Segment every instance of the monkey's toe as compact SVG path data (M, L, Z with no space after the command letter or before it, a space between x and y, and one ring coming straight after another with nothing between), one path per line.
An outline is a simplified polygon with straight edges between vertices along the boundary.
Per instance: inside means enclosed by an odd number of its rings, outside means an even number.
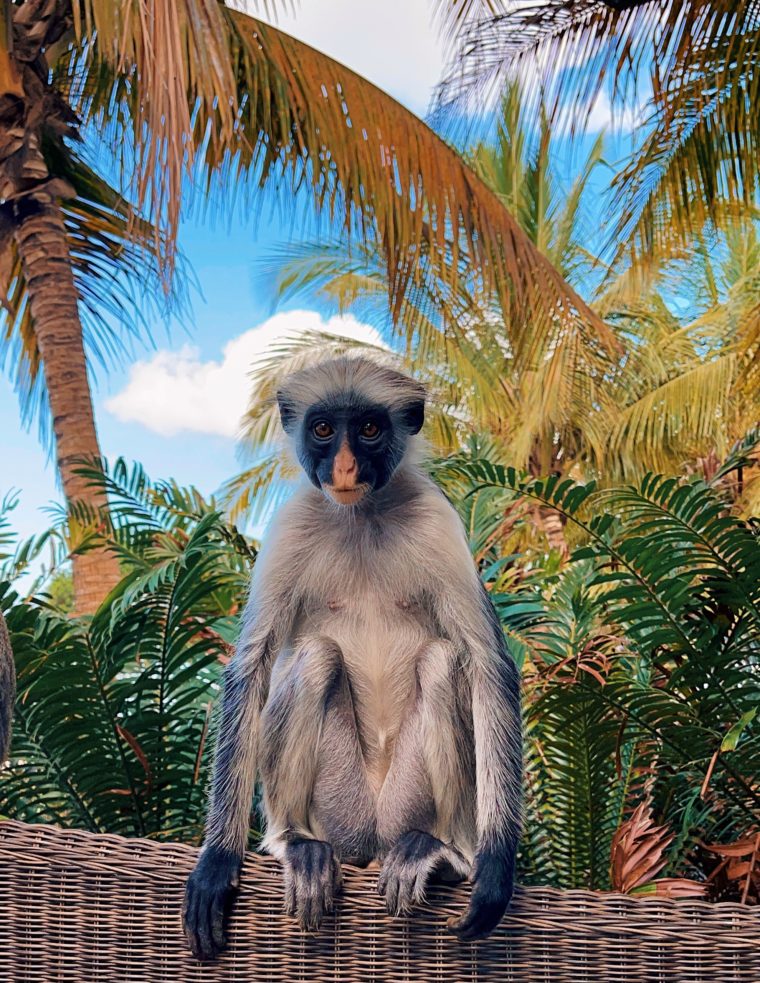
M435 872L440 868L453 873L453 864L457 862L455 852L430 834L418 831L411 831L403 835L386 856L378 880L378 893L384 896L389 913L393 916L408 912L413 906L424 902L428 883Z
M418 878L414 870L408 866L388 870L382 882L382 888L378 887L379 891L384 897L389 914L395 916L409 912L414 905L424 901L425 891L425 881Z
M287 845L284 865L285 887L285 909L288 914L295 917L304 929L315 930L319 928L325 915L333 912L335 895L339 891L341 883L340 866L330 845L319 840L298 839Z

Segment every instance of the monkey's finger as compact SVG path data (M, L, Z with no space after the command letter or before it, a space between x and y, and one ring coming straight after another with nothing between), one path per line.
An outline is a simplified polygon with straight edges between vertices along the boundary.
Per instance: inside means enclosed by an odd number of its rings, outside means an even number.
M397 874L393 871L388 877L386 882L384 894L387 910L393 916L399 915L399 902L398 904L400 884Z
M194 958L199 959L200 948L197 936L197 903L194 894L189 887L186 895L185 904L183 910L183 924L184 934Z
M468 910L465 914L457 918L452 916L447 922L447 928L454 934L464 941L470 940L472 936L471 934L474 928L474 916L472 912Z
M388 854L384 860L377 881L377 892L381 895L386 895L387 893L390 881L395 874L398 864L398 843Z
M227 910L227 898L225 894L219 893L214 898L210 911L210 919L211 937L214 944L219 952L226 947L226 937L225 933Z
M185 934L194 957L199 960L204 960L211 957L204 939L204 934L202 930L203 908L203 898L199 892L194 891L189 899Z
M342 866L338 858L333 854L332 862L333 870L333 875L332 890L335 895L341 892L343 887L343 877Z
M424 904L430 875L429 870L423 869L418 872L414 880L412 887L412 900L414 904Z
M308 890L303 897L300 914L300 920L303 927L308 930L316 930L320 925L323 907L323 902L319 882L314 878L308 886Z
M211 921L211 904L209 899L205 896L200 897L197 912L197 925L196 930L199 949L199 959L206 960L213 959L216 954L216 947L212 938Z
M314 927L313 901L315 884L315 873L294 872L295 890L295 909L294 913L302 928L308 931Z
M415 890L418 873L418 868L412 865L408 865L402 869L399 879L398 906L400 913L408 913L415 904Z

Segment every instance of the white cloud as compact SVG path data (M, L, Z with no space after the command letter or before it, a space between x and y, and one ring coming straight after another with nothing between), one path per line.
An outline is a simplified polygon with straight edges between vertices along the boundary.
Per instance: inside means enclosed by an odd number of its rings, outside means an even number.
M312 331L321 331L377 344L383 344L376 330L350 316L335 316L324 322L316 311L298 310L277 314L258 326L230 340L224 347L219 360L203 360L197 347L187 344L177 351L161 350L148 360L136 362L131 368L126 386L106 402L106 409L122 422L136 422L161 435L170 436L185 431L235 438L238 434L241 419L246 409L251 389L250 373L259 360L285 339Z
M283 3L276 22L278 27L350 67L394 96L419 115L426 111L433 88L440 78L444 62L443 45L432 23L432 8L428 0L304 0L292 11ZM236 5L255 15L261 15L261 4L250 0L237 0Z
M617 107L613 109L608 94L602 90L598 95L591 109L586 126L589 132L596 133L605 130L622 132L631 131L642 124L645 106L643 102L637 106Z

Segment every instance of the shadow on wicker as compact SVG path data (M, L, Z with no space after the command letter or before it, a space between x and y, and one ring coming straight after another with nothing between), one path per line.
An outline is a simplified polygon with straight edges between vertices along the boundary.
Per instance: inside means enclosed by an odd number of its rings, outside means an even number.
M428 907L407 918L390 920L384 912L372 873L346 867L345 889L337 911L318 935L301 932L281 911L281 875L275 862L252 854L245 864L243 887L231 925L229 949L217 964L200 965L187 954L179 922L184 883L198 851L184 846L5 822L0 823L0 981L11 983L215 981L330 981L349 983L495 980L537 983L760 983L760 910L731 904L636 900L623 896L536 888L522 889L499 930L486 943L461 944L445 930L445 919L465 905L467 886L434 890Z

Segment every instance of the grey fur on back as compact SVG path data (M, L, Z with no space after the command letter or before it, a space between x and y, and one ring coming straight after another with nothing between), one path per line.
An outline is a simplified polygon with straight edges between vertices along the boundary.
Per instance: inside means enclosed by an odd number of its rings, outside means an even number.
M0 764L4 761L8 753L10 746L11 721L15 696L15 671L7 627L2 614L0 612Z

